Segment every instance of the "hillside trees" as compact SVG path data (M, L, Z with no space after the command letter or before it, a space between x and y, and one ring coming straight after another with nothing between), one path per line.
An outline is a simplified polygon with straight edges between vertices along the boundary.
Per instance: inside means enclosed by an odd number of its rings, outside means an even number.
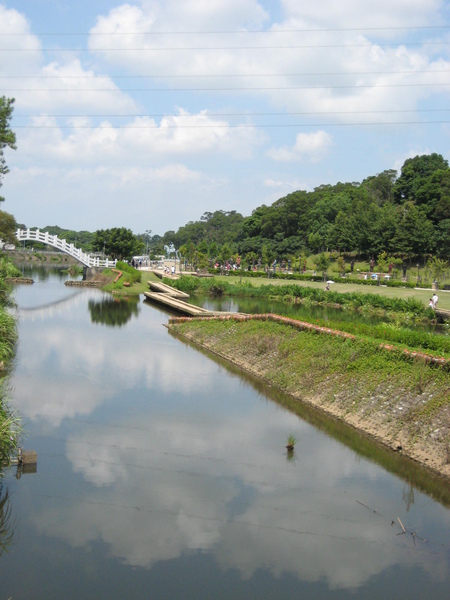
M217 245L213 258L218 256L225 242L232 254L239 252L243 257L254 254L279 260L297 257L302 253L318 253L328 251L352 252L367 257L386 252L390 255L399 254L412 258L434 253L443 258L449 257L450 235L450 170L447 160L437 153L406 159L398 179L396 170L389 169L363 180L361 184L354 182L318 186L312 191L298 190L277 200L270 206L263 204L254 209L251 215L244 218L236 212L206 212L199 221L189 223L176 232L168 232L164 237L178 246L190 240L196 245L206 240L210 249L212 241Z

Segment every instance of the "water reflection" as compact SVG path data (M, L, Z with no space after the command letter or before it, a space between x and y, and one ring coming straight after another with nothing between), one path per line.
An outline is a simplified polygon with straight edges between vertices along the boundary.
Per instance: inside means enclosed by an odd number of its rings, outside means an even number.
M132 297L129 299L107 298L99 302L94 300L90 300L88 305L91 316L92 323L103 324L112 327L120 327L124 325L134 316L138 316L140 308L139 297Z
M250 598L245 583L250 581L253 591L262 579L267 584L260 597L291 597L285 578L292 578L297 596L312 584L322 587L323 597L331 596L332 590L372 590L375 598L383 595L383 579L393 568L399 588L412 577L419 592L443 599L450 580L447 533L450 523L449 511L415 488L414 502L404 503L404 482L271 400L267 389L167 334L165 313L146 305L121 327L93 327L91 306L108 301L96 289L80 296L80 305L58 304L62 312L48 309L40 321L20 320L20 349L13 383L15 400L27 431L27 443L39 452L39 472L30 479L10 482L15 486L15 510L20 511L23 541L19 540L17 553L2 555L2 585L7 597L31 597L20 586L32 585L44 598L67 596L68 580L75 573L100 573L107 568L111 587L103 598L123 598L122 580L132 581L145 598L157 582L164 564L164 590L154 597L221 597L217 591L233 579L233 598ZM193 558L197 571L209 584L210 595L196 587L189 595L183 585ZM286 435L296 435L295 460L286 460ZM408 529L417 531L417 542L401 534L397 516ZM72 594L74 598L90 596L88 582ZM25 582L19 577L24 563L34 565ZM181 581L178 594L167 593L173 581ZM45 302L60 298L61 290L54 288ZM128 316L130 307L118 304Z
M326 580L330 588L357 588L392 565L421 567L438 579L445 580L448 576L446 557L435 552L439 544L415 546L396 536L401 530L391 524L400 508L395 501L386 499L384 486L375 467L355 463L351 453L340 450L330 458L334 445L324 438L312 449L308 448L313 440L306 428L301 428L305 460L286 470L284 456L276 446L289 421L288 415L277 424L277 435L263 416L248 414L237 432L233 430L234 419L221 418L221 423L210 421L207 427L167 416L141 413L139 420L131 418L111 432L98 425L67 439L66 452L74 470L94 486L81 498L64 497L57 507L45 505L35 514L34 523L38 531L64 540L75 547L88 546L101 538L110 553L131 566L149 568L159 561L173 559L193 550L211 553L223 570L236 569L245 580L266 569L276 577L287 572L294 573L303 581ZM357 503L357 499L368 506L383 507L378 514ZM401 512L402 521L411 526L417 523ZM365 479L365 491L360 488L360 479Z
M0 556L9 549L13 542L15 524L12 517L12 509L10 495L8 489L4 484L3 474L0 471Z

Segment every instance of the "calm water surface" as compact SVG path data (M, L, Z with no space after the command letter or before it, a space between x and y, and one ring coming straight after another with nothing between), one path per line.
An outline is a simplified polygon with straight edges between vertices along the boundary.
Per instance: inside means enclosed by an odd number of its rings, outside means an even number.
M400 598L448 598L450 579L450 515L447 503L436 502L427 494L271 400L273 393L170 335L164 326L169 315L146 303L117 301L97 290L64 287L61 273L35 274L35 285L16 287L20 340L11 393L26 429L24 448L38 451L37 472L17 476L13 468L0 482L0 600L153 598L157 599ZM299 437L294 456L288 457L284 448L289 432ZM398 518L410 533L403 535Z

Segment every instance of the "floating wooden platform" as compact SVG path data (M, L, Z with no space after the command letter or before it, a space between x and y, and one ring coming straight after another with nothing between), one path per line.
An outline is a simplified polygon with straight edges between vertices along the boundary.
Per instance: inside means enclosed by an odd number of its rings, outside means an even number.
M189 298L189 294L186 293L173 288L170 286L163 283L158 282L148 281L148 284L151 291L154 292L166 294L173 298Z
M165 293L155 292L144 292L144 296L149 300L166 306L171 308L182 314L190 316L203 316L217 314L205 309L188 303L180 299Z
M443 320L449 321L450 319L450 310L442 309L436 309L435 312L436 316L442 319Z

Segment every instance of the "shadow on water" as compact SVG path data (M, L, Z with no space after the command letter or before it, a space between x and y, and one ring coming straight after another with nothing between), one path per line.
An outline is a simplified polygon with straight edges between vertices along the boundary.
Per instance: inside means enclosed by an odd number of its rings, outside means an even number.
M404 480L406 485L413 486L447 507L450 507L450 487L445 479L425 469L413 460L399 454L390 449L344 422L316 408L303 403L224 359L212 352L169 330L170 335L207 356L228 371L244 380L254 388L257 392L285 408L313 426L350 448L363 457L381 466L389 472Z

